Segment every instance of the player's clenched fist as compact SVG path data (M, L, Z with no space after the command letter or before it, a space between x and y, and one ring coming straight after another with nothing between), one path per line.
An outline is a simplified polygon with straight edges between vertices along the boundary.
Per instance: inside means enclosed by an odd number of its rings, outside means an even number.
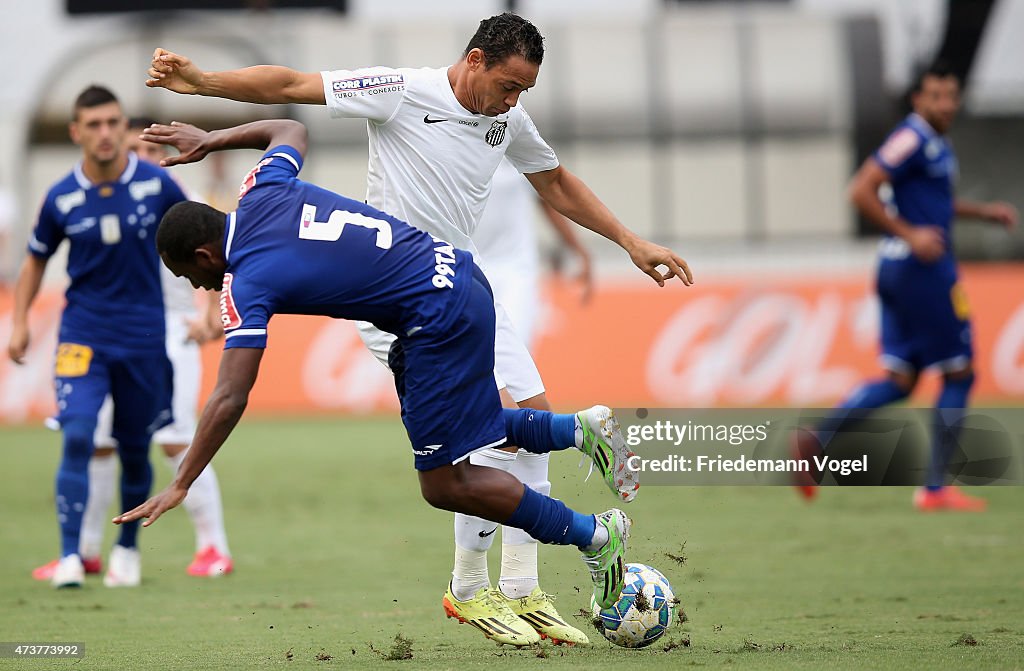
M15 324L12 329L8 347L8 354L10 359L16 364L20 365L24 363L24 358L28 348L29 340L29 332L26 326Z
M178 93L189 94L197 94L204 74L190 59L158 47L154 52L148 73L149 77L144 84L149 87L162 87Z

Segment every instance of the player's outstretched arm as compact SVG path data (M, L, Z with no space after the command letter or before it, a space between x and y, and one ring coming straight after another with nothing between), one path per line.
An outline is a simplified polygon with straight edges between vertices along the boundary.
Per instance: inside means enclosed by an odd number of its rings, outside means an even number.
M888 172L872 157L868 157L853 177L848 187L850 201L864 217L884 232L903 239L909 246L913 254L925 262L934 262L945 253L945 239L940 227L923 225L913 226L897 216L892 216L878 195L880 186L889 180Z
M551 170L525 175L541 197L556 210L573 221L611 240L627 251L634 264L661 286L674 277L687 286L693 283L692 274L685 260L671 250L641 238L624 226L615 216L580 179L560 165ZM659 266L665 266L666 272L658 270Z
M246 102L264 104L326 104L322 79L319 73L302 73L283 66L260 65L236 70L217 72L204 72L188 58L158 47L153 55L145 84L149 87L165 88L177 93L217 97Z
M165 512L179 505L184 499L192 483L209 463L239 421L246 407L249 393L257 377L263 349L251 348L233 348L224 350L218 374L218 381L204 409L191 445L173 481L166 489L134 509L112 518L115 525L147 517L142 526L150 526Z
M1015 228L1019 220L1019 214L1015 206L1009 203L1000 201L986 202L977 202L960 199L955 200L955 212L958 217L978 219L995 223L1002 225L1009 230Z
M30 340L30 333L28 325L28 312L39 291L47 262L29 253L23 263L14 288L14 302L11 333L8 346L8 355L13 362L19 365L23 364Z
M189 124L174 121L169 125L155 124L146 129L139 137L145 141L172 146L178 150L180 154L162 160L161 165L165 167L197 162L213 151L248 148L264 150L270 147L285 145L293 146L304 158L306 152L308 140L306 127L299 122L285 119L274 119L254 122L221 130L205 131Z

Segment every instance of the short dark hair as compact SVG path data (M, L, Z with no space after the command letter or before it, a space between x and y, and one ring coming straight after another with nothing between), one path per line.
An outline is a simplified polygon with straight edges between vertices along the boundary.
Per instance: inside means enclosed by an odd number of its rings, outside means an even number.
M223 241L225 213L203 203L192 201L182 201L169 208L162 218L156 234L156 244L158 253L176 262L188 262L193 258L195 250L209 243Z
M147 128L158 123L154 118L147 116L136 116L129 118L128 125L129 128Z
M110 90L105 87L93 84L83 90L75 99L73 110L73 119L77 121L79 110L95 107L113 102L119 104L119 100Z
M463 57L476 47L483 51L485 67L489 68L514 55L519 55L529 62L539 66L542 62L544 54L544 38L531 22L513 13L506 12L481 21L477 30L464 51Z
M948 77L952 77L956 78L959 84L961 79L948 63L943 60L938 60L927 66L920 68L917 72L911 88L911 94L915 94L921 92L925 78L934 77L944 79Z

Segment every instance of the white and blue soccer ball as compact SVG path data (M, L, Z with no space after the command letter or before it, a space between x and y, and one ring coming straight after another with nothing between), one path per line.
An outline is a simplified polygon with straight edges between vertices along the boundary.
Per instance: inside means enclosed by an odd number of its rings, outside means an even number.
M661 572L648 565L636 563L628 563L622 592L617 602L608 608L600 609L592 596L591 602L595 625L601 630L605 638L616 645L629 648L640 648L648 646L663 636L671 625L675 616L676 600L669 581Z

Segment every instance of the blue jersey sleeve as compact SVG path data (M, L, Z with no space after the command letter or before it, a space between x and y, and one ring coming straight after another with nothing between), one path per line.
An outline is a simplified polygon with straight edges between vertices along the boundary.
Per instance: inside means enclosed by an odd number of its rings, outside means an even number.
M237 347L265 349L267 341L267 325L272 314L264 292L247 284L244 280L237 279L230 273L225 273L220 301L221 319L225 332L225 349Z
M878 164L887 172L891 180L897 181L918 169L923 164L925 142L921 135L911 127L905 125L898 128L888 136L886 140L873 155Z
M53 194L48 194L41 207L37 222L28 243L28 251L35 256L46 260L53 254L60 243L65 237L65 232L61 223Z
M239 196L240 200L249 192L262 186L285 183L296 179L303 163L302 155L293 147L286 145L279 145L268 150L254 168L248 173L239 190Z

